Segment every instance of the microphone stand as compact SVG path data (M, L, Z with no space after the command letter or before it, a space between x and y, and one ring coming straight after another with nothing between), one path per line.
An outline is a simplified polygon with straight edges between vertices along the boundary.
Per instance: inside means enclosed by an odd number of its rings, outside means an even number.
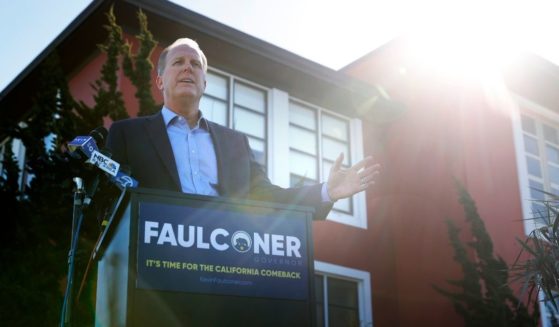
M79 177L74 177L73 181L75 185L73 200L73 211L70 247L68 255L68 268L67 285L62 310L62 315L60 323L60 327L71 326L71 313L73 306L73 290L75 269L75 253L76 253L79 236L79 232L83 218L83 206L85 191L83 180Z

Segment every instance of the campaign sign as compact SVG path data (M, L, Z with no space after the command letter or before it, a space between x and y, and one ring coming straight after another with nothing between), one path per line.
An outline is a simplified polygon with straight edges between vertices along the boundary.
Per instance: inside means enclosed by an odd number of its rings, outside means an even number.
M157 203L141 202L139 206L138 235L137 288L199 293L299 300L308 300L309 290L307 228L305 219L280 216L282 211L271 214L254 214L221 208L201 208Z

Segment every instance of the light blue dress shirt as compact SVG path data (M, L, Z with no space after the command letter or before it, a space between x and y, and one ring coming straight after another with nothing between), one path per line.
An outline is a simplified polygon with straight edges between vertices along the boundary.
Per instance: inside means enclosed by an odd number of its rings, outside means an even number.
M162 113L166 128L173 152L180 181L182 192L187 193L216 196L218 195L217 189L218 181L217 161L214 146L210 134L207 121L201 116L194 128L190 128L186 119L163 106Z
M211 137L206 119L201 115L195 127L190 128L186 119L163 106L162 113L168 135L174 156L181 185L181 189L183 193L197 194L215 196L220 195L217 191L218 179L217 160L214 146ZM332 202L327 191L327 184L323 182L321 190L321 197L323 202Z

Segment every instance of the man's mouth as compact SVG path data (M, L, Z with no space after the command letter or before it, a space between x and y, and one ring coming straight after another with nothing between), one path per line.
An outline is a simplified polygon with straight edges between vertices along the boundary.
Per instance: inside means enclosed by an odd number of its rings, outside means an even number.
M195 81L189 78L184 78L186 79L180 79L179 82L181 83L196 84L193 82Z

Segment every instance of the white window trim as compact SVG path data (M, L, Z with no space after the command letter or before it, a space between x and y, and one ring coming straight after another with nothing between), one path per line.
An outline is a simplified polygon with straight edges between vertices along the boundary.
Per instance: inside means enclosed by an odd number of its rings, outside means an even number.
M352 196L353 215L348 214L335 211L331 211L327 218L329 220L345 224L364 229L367 229L367 212L365 192L360 192ZM350 144L351 156L353 160L352 165L363 159L363 153L362 122L358 119L352 119L350 122Z
M521 201L522 213L526 236L537 227L529 218L532 216L531 209L531 198L529 184L529 177L527 173L527 168L525 152L525 147L521 122L521 111L526 111L541 116L549 121L559 123L559 114L528 99L516 94L512 94L515 101L512 112L513 135L515 147ZM539 307L540 313L540 320L542 327L551 327L549 321L543 318L547 312L543 299L542 292L539 293L540 303Z
M331 210L326 219L331 221L348 225L364 229L368 229L367 220L367 212L365 192L360 192L351 197L353 211L352 215L345 213ZM362 123L360 119L349 119L349 125L350 133L349 138L351 162L349 163L352 165L363 159L363 142ZM323 108L293 97L288 97L287 101L284 105L285 109L281 109L283 116L281 119L282 124L285 128L285 133L289 133L289 100L328 114L346 120L348 117L327 109ZM323 172L322 161L322 150L320 144L320 138L322 125L319 120L318 125L319 144L318 149L318 169L320 180L326 182ZM289 171L285 171L284 183L285 181L289 187ZM287 147L284 151L284 155L289 155L289 144L287 140ZM288 134L283 134L285 139ZM281 120L277 119L276 123Z
M289 172L285 164L280 163L280 159L284 160L289 157L289 127L289 96L287 92L274 88L269 92L268 101L269 101L268 120L269 131L268 136L268 148L273 150L268 151L268 176L273 183L279 186L286 188L290 186Z
M360 326L373 326L372 313L371 286L370 272L342 266L320 261L314 261L315 273L342 279L350 280L357 283L359 312Z
M25 146L21 140L16 138L12 139L6 138L0 144L0 173L4 173L3 169L4 169L2 162L4 160L5 150L6 146L11 146L13 155L15 157L17 164L19 170L18 183L20 190L23 190L24 186L31 181L32 175L27 175L25 172L25 160L26 150Z
M234 106L234 85L236 81L241 83L258 89L267 94L268 101L267 105L270 105L270 100L269 102L271 88L256 83L241 77L210 66L207 70L207 72L227 78L228 90L228 101L227 99L228 110L232 110ZM232 128L233 124L233 115L232 111L228 111L227 123L229 128ZM268 107L266 115L270 114L269 113L269 109Z
M524 226L524 230L527 235L537 227L531 219L532 215L531 210L531 199L525 152L525 147L521 122L521 111L526 111L541 116L549 121L559 123L559 114L517 94L513 94L513 99L516 101L511 114L517 167L517 172L520 191L521 203Z
M355 118L351 119L338 113L289 96L288 92L275 88L269 88L237 76L209 66L208 71L215 74L228 78L229 92L228 102L229 110L233 109L233 87L235 80L267 92L267 107L266 119L267 127L266 143L267 149L267 174L271 181L276 185L286 188L290 186L290 176L285 161L289 156L289 102L291 100L325 113L349 121L350 133L349 137L351 164L355 164L363 159L363 140L362 123L360 119ZM327 220L360 228L367 229L367 212L365 192L360 192L351 198L353 211L352 215L332 210L328 215ZM322 182L325 182L322 166L322 160L318 160L318 172ZM228 111L228 125L233 127L233 112ZM321 147L319 146L318 158L322 158ZM319 136L321 134L319 121Z
M555 314L553 312L549 312L546 306L544 301L545 299L545 294L541 290L538 294L538 298L540 305L540 317L541 327L552 327L552 325L549 319L545 319L543 318L547 315Z

